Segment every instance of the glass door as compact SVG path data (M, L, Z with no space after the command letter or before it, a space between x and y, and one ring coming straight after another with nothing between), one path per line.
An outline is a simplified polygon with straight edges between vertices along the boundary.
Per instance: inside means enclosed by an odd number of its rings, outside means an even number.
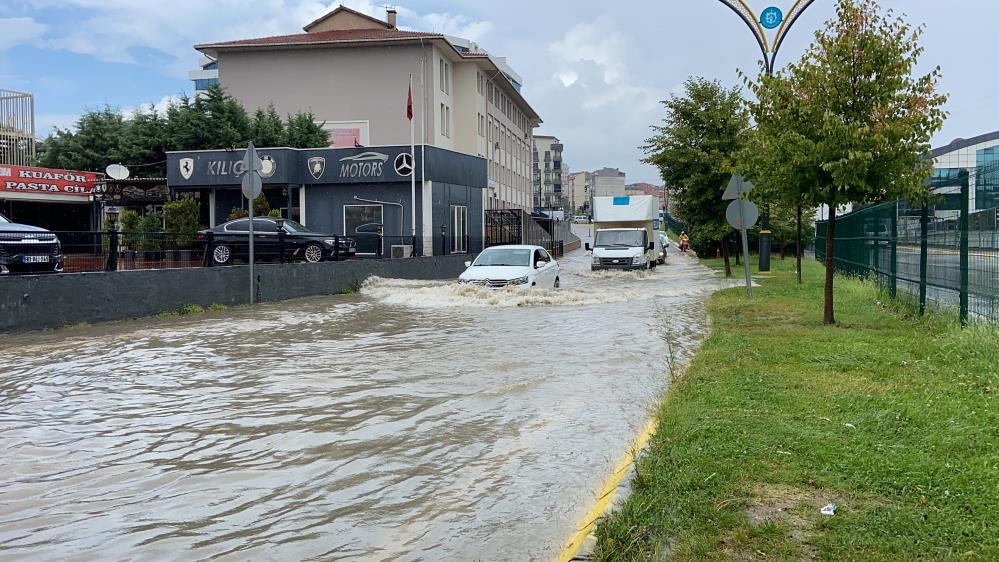
M467 206L452 206L452 221L451 225L452 239L452 253L463 253L467 252L467 245L466 243L468 231L467 216Z

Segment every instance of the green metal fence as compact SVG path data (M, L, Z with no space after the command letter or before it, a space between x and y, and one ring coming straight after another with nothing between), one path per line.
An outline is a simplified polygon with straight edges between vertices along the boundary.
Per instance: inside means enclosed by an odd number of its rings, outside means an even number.
M877 279L894 297L901 291L913 298L922 315L928 307L940 311L955 310L964 324L970 319L999 323L999 207L970 212L973 192L976 200L995 204L991 194L999 194L999 163L967 170L960 169L948 174L935 174L929 185L936 196L928 205L912 206L901 200L867 207L836 218L834 238L834 263L837 270L843 273ZM828 221L818 221L816 225L816 259L825 261Z

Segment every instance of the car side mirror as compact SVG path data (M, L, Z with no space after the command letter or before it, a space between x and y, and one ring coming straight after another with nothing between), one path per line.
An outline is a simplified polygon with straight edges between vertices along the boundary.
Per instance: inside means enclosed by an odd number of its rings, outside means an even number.
M467 268L471 266L472 262L470 261L465 261L464 264L465 267Z
M655 248L655 244L654 242L650 242L648 245L648 250L654 250Z
M588 242L586 243L585 244L585 250L587 251L591 251L591 246Z
M544 267L547 263L547 262L540 260L536 262L535 267L537 269Z

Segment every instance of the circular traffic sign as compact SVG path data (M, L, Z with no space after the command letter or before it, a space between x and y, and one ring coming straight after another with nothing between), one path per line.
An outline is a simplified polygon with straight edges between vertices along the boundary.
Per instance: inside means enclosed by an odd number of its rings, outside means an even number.
M726 210L726 219L732 227L738 230L748 229L755 225L759 217L759 212L758 208L753 202L743 199L736 199L730 203Z
M247 199L253 200L260 195L262 188L262 181L257 172L248 172L243 174L241 182L242 192Z
M762 10L760 18L760 22L766 29L773 29L779 26L783 20L783 15L781 10L776 7L772 6Z

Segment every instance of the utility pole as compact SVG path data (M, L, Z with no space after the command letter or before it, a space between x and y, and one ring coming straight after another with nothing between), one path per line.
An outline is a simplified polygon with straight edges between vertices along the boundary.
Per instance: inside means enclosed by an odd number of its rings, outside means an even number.
M767 75L772 76L777 54L788 32L803 12L813 4L814 0L796 0L787 14L786 18L780 9L772 6L764 9L758 18L744 0L719 0L739 16L754 35L763 55ZM762 216L762 221L759 239L759 273L770 273L771 238L769 206L767 205ZM773 42L769 43L764 29L771 30L776 29Z

